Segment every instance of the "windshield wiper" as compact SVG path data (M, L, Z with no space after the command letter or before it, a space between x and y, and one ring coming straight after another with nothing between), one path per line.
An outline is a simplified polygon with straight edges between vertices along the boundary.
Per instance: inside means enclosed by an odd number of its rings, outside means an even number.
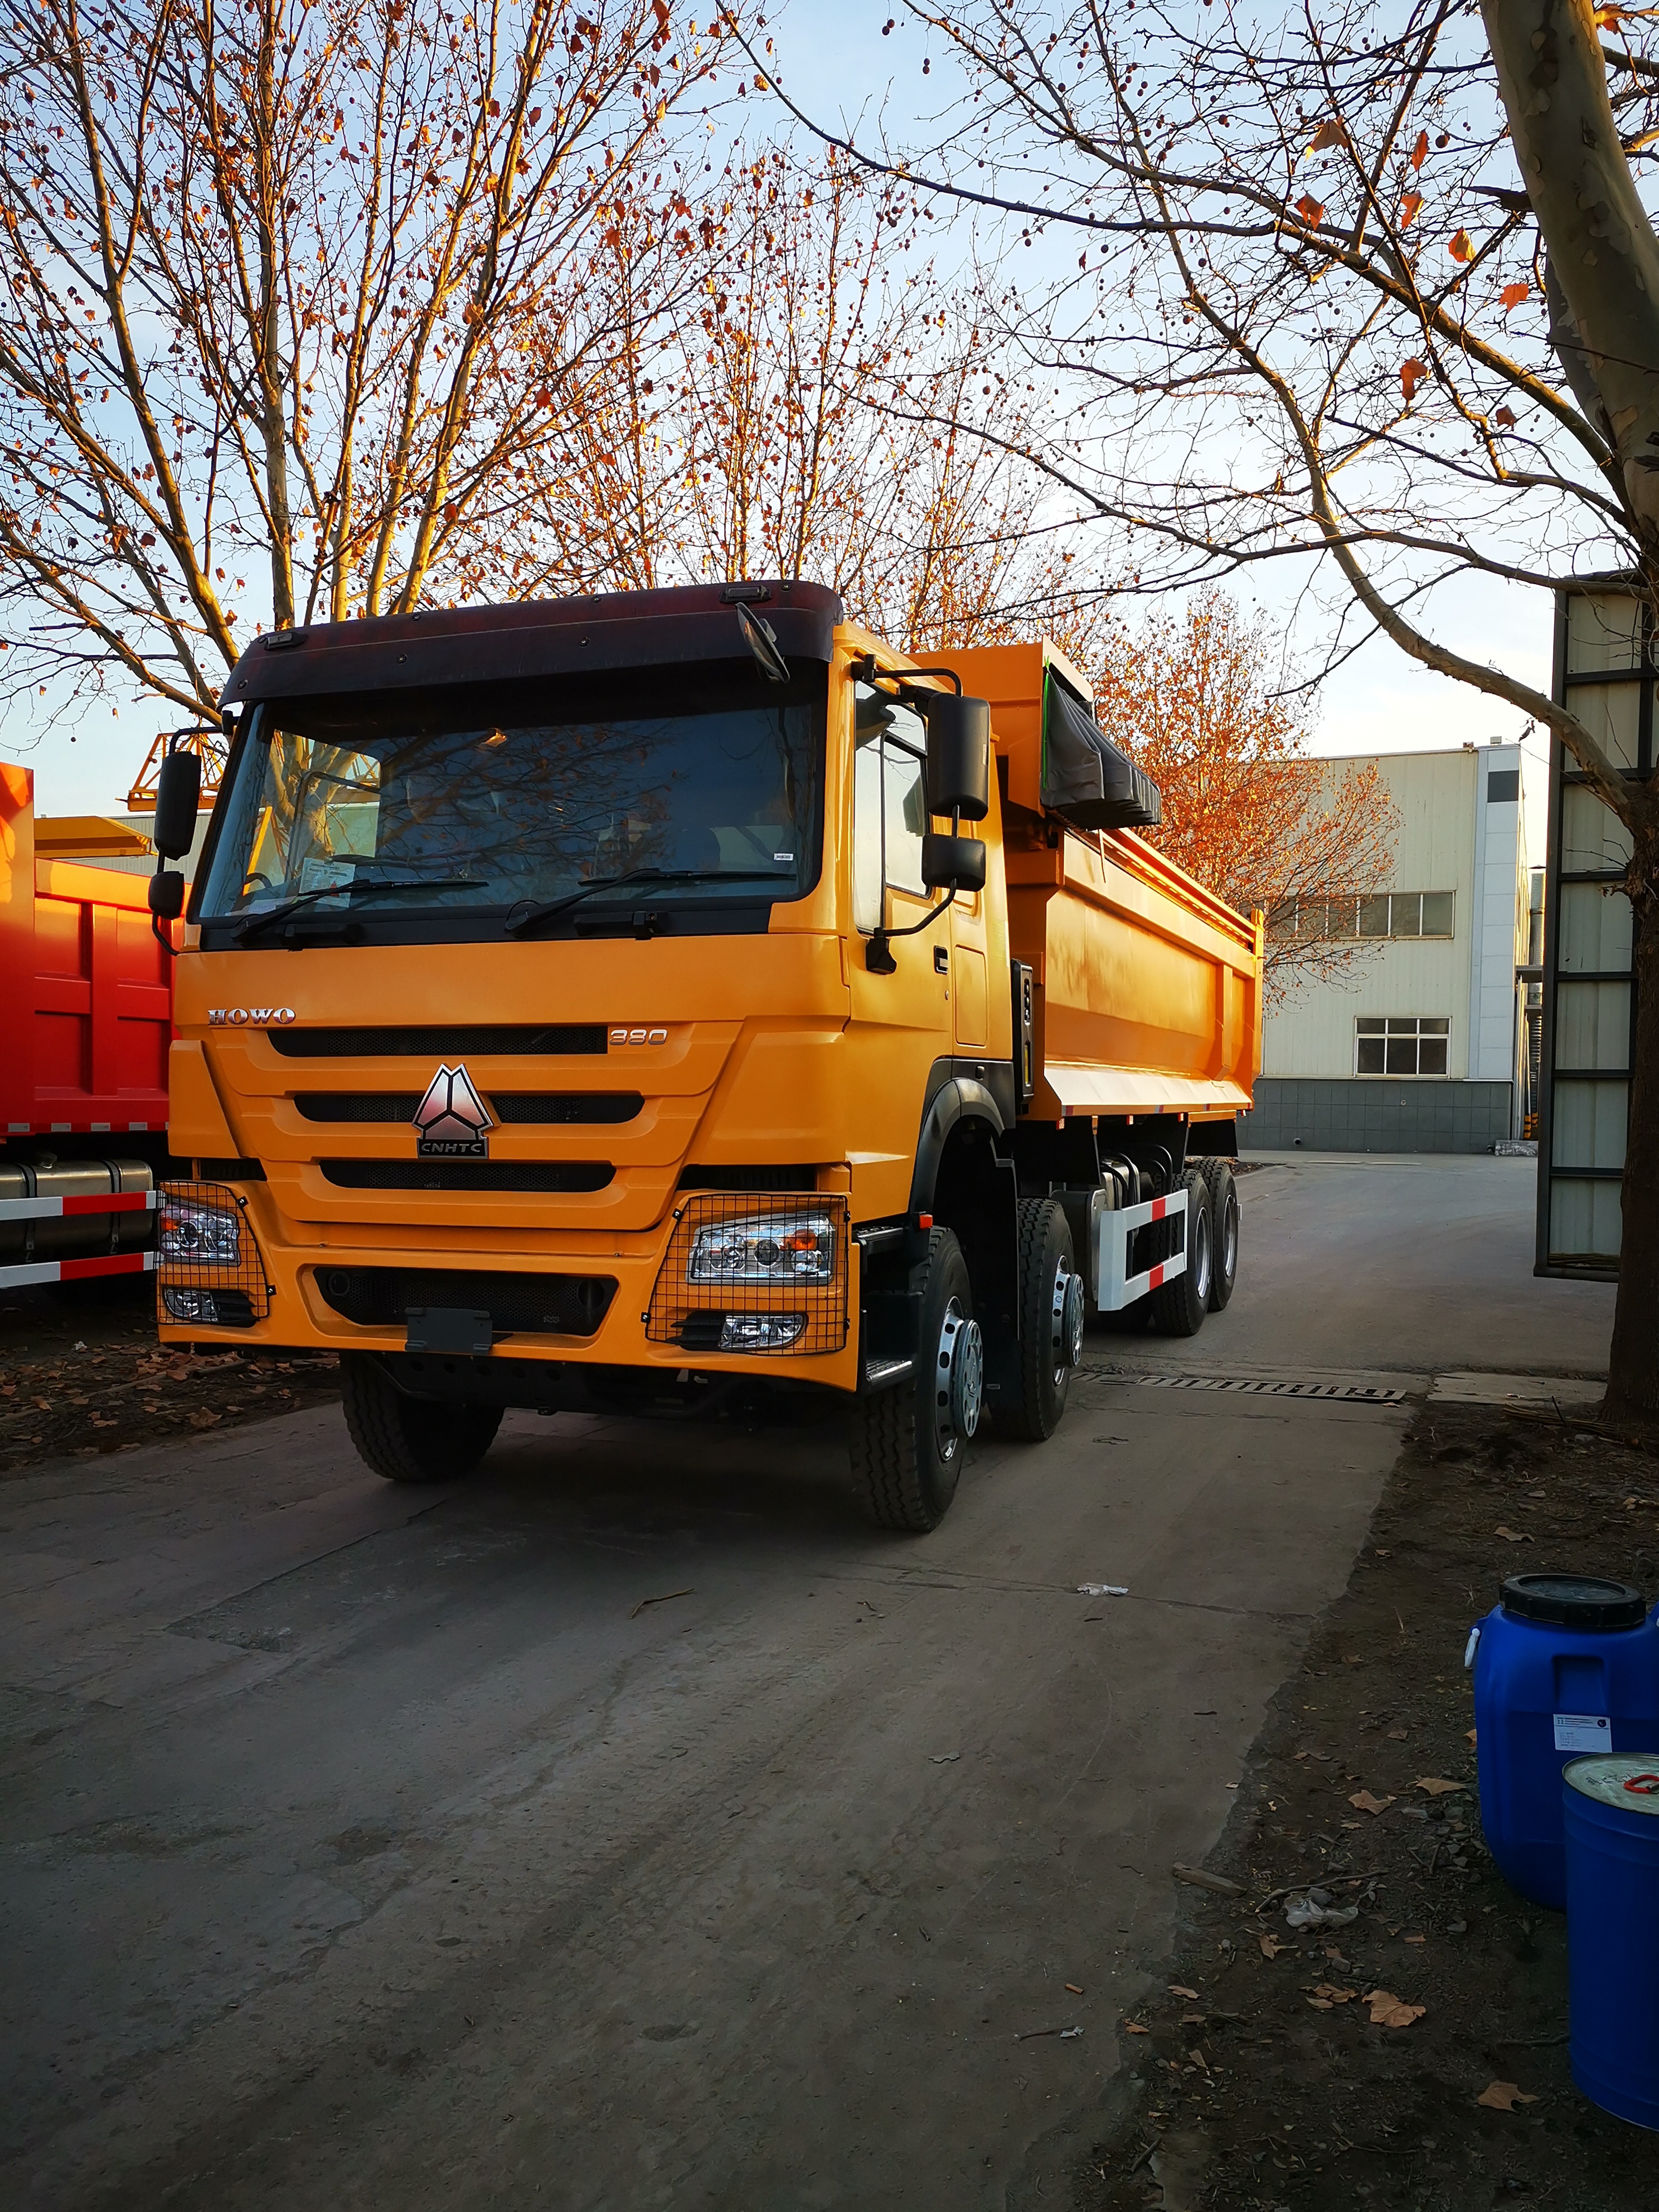
M325 898L338 897L352 900L369 892L406 896L450 888L488 888L478 878L460 877L427 878L413 882L371 881L321 886L284 901L273 908L244 916L238 921L233 933L240 942L289 918L292 915Z
M726 869L678 870L645 868L595 879L556 899L510 912L503 927L508 933L519 935L569 910L600 891L641 883L667 884L713 881L781 880L784 872L775 869L730 870Z

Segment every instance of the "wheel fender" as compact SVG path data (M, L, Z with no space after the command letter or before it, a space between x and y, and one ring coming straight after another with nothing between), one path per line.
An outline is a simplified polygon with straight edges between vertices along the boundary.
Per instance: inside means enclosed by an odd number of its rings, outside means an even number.
M915 1153L909 1204L911 1213L930 1212L940 1164L949 1137L959 1121L969 1116L987 1121L994 1135L1001 1135L1006 1125L996 1099L989 1087L973 1077L954 1076L944 1081L931 1097L924 1109Z

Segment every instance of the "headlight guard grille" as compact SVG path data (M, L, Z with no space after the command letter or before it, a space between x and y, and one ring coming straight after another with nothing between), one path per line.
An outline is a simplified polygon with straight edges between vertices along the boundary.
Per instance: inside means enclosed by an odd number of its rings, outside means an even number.
M216 1182L163 1182L159 1188L156 1283L159 1320L177 1327L196 1318L210 1325L247 1326L268 1315L273 1292L247 1216L246 1199L231 1187ZM224 1257L228 1242L224 1229L234 1224L235 1258ZM204 1296L212 1303L194 1314L176 1310L180 1304L200 1307ZM187 1293L185 1299L168 1301L167 1291ZM195 1250L179 1249L193 1243Z
M719 1348L702 1316L804 1316L804 1326L791 1341L769 1345L746 1341L743 1349L774 1357L839 1352L846 1343L848 1328L847 1196L814 1192L771 1194L706 1192L687 1196L677 1208L669 1247L656 1279L646 1321L647 1340L704 1350ZM724 1279L716 1272L721 1251L732 1256Z

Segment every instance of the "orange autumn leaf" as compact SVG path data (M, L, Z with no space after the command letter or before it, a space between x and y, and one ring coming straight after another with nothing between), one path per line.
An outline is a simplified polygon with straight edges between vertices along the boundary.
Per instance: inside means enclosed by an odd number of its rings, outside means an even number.
M1401 365L1400 374L1402 393L1405 401L1408 404L1413 398L1416 386L1428 374L1425 362L1414 356L1407 359Z
M1450 240L1448 249L1452 257L1460 263L1468 264L1473 259L1475 250L1474 243L1466 229L1461 228Z
M1414 191L1408 191L1403 196L1401 203L1401 223L1402 228L1407 227L1413 221L1424 204L1423 196Z
M1507 405L1501 405L1495 410L1492 419L1494 423L1502 428L1510 428L1516 425L1517 418ZM1474 1731L1469 1731L1469 1735L1473 1736Z
M1296 210L1310 228L1322 222L1325 212L1324 204L1305 193L1296 202Z
M1505 311L1519 305L1530 296L1531 288L1528 283L1517 281L1504 287L1499 296Z
M1322 150L1346 143L1346 128L1340 118L1334 117L1322 123L1316 131L1309 146L1309 152Z
M1429 146L1428 132L1420 131L1410 157L1411 166L1414 171L1420 171L1425 160Z

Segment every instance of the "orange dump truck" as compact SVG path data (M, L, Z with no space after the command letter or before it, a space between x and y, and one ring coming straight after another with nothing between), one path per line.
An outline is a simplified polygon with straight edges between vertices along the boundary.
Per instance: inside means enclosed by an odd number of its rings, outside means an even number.
M1188 1334L1231 1294L1238 1254L1234 1131L1259 1061L1261 933L1133 834L1157 817L1158 793L1095 729L1086 684L1049 643L963 653L922 669L848 621L833 592L799 582L747 583L394 617L270 635L244 654L223 695L232 752L191 896L175 987L171 1143L194 1176L164 1193L160 1288L167 1336L337 1350L356 1448L392 1480L452 1476L487 1451L505 1407L711 1406L763 1383L845 1401L859 1486L879 1522L927 1529L944 1514L982 1411L999 1432L1041 1440L1059 1423L1090 1312L1146 1304L1155 1327ZM164 769L155 843L174 854L195 810L191 767ZM152 881L156 915L177 915L184 885L170 870Z

